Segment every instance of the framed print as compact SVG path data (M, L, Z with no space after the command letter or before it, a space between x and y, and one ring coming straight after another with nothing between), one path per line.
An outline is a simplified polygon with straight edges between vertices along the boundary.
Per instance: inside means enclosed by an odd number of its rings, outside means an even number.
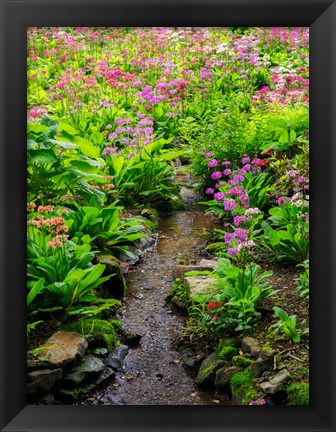
M1 0L1 8L1 312L1 431L232 431L335 431L335 56L336 6L334 0L255 0L181 1Z

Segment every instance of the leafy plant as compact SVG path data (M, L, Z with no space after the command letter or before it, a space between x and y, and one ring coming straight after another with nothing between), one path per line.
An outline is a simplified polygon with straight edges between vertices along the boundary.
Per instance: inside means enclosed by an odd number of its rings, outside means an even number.
M303 222L301 225L296 225L291 224L287 225L286 230L273 230L267 222L262 222L261 226L262 226L264 232L260 237L260 243L275 259L283 261L301 262L305 260L309 257L309 246L308 227L308 223Z
M66 224L69 228L69 233L73 236L83 240L83 238L89 238L93 245L100 250L106 248L116 254L120 253L134 258L134 255L128 250L128 246L139 239L147 236L143 225L140 218L130 218L120 219L120 211L124 208L118 207L113 203L108 206L103 208L99 208L90 206L77 206L76 211L70 211L67 220Z
M173 184L172 168L169 161L179 156L181 151L165 151L163 148L167 140L160 139L143 148L140 153L134 156L129 159L125 156L113 155L108 155L106 158L109 174L113 177L115 187L113 191L114 196L125 203L129 203L133 204L138 203L149 202L153 205L158 205L168 201L178 201L177 186Z
M280 308L275 306L273 308L275 317L279 318L277 322L271 326L271 330L272 328L275 334L280 332L284 334L290 340L295 343L299 343L302 336L309 333L309 329L304 327L305 321L306 320L302 321L300 328L297 328L297 316L295 315L288 316L288 315L284 310Z
M260 314L256 308L259 303L266 298L277 293L267 282L268 277L273 273L270 271L260 273L260 266L252 262L242 268L234 267L228 259L220 258L218 261L218 268L213 272L205 271L197 273L213 275L218 281L218 294L212 296L211 300L207 305L207 310L205 310L204 304L198 305L193 310L201 317L205 314L205 322L211 323L217 331L233 328L236 332L253 327L256 319ZM197 272L187 272L191 275Z
M300 296L306 298L304 299L309 300L309 260L305 260L302 264L298 264L297 267L301 267L305 270L300 274L298 278L294 279L296 280L296 290L300 295Z

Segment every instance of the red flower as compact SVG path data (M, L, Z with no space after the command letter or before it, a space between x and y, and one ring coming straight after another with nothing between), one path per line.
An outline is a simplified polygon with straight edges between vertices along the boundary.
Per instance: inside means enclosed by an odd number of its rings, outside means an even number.
M266 165L270 163L270 161L266 159L262 160L260 160L254 165L258 166L262 166Z
M208 303L207 307L208 311L210 311L218 308L224 305L223 304L222 302L218 302L212 301Z
M217 315L213 315L211 319L213 321L217 320L218 316Z

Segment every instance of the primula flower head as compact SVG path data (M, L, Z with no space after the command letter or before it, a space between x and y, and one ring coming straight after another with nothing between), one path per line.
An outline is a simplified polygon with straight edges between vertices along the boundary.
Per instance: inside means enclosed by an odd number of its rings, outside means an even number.
M216 180L222 177L222 172L220 171L216 171L211 174L211 178L214 180Z

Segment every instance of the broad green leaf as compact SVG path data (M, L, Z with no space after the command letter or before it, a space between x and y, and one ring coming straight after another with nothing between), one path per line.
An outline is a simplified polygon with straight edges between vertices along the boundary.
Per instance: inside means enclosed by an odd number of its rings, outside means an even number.
M45 279L44 278L40 278L32 287L29 292L27 296L27 306L29 306L33 301L38 294L43 290L44 286Z
M58 159L53 150L49 149L49 150L40 149L38 150L31 150L29 153L28 160L28 164L30 164L36 162L44 164L51 164L55 163L59 160Z

